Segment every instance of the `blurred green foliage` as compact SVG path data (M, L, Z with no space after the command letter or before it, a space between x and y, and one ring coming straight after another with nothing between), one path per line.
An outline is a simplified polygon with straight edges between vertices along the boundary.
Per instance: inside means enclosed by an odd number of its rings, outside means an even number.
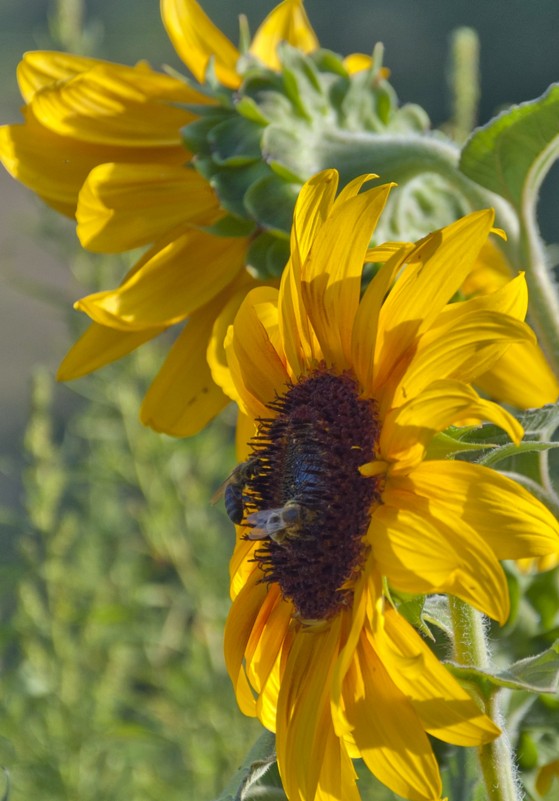
M223 419L193 441L174 441L142 428L136 418L145 376L153 371L156 350L143 349L115 374L107 369L86 383L92 397L68 420L61 437L53 430L52 377L41 371L35 376L32 413L25 439L26 457L24 515L17 526L20 560L14 567L11 612L3 622L1 644L0 760L12 773L11 799L93 801L101 798L166 799L198 799L215 797L240 762L260 728L238 712L222 656L223 627L228 607L228 560L235 533L221 511L210 504L210 497L232 459L231 426Z

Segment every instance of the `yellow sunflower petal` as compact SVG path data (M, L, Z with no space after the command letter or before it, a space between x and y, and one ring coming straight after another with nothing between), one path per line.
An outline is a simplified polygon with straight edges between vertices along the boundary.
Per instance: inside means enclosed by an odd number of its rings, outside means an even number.
M336 170L325 170L312 178L302 187L296 202L290 240L290 259L282 274L278 304L281 310L279 320L281 339L292 378L301 375L309 365L315 364L322 359L322 353L309 321L302 297L301 288L301 269L318 232L327 218L333 205L338 183L338 174Z
M515 559L559 553L559 524L549 510L520 485L499 473L483 466L460 461L429 461L420 465L407 477L391 479L390 487L426 497L433 515L446 521L451 526L453 520L460 519L477 531L499 559Z
M121 252L153 242L172 229L181 224L209 224L214 221L219 209L219 203L208 183L195 171L181 165L149 164L121 164L110 163L100 165L92 170L79 194L77 213L77 233L82 246L97 252Z
M462 293L466 295L483 294L495 291L512 277L512 269L501 248L493 240L487 240L461 288Z
M98 292L81 299L76 305L96 322L124 330L139 330L160 325L170 325L182 320L217 296L219 292L232 282L243 268L247 244L244 238L221 238L202 230L191 229L162 248L156 246L150 250L130 272L118 289Z
M252 686L259 695L261 693L275 664L288 631L293 611L292 605L284 601L279 585L271 585L254 622L250 637L245 648L245 659L247 675ZM275 715L273 729L275 729Z
M276 394L284 389L289 380L279 340L277 302L278 290L271 287L260 287L251 291L241 306L236 316L232 334L226 343L227 358L234 377L234 383L245 407L251 410L256 417L270 415L265 405L275 398Z
M290 799L339 798L358 799L354 785L355 777L350 760L340 739L335 735L330 713L329 680L338 651L340 632L340 619L338 615L326 629L319 632L300 630L294 638L286 665L278 701L277 732L276 741L278 765L286 793Z
M343 61L344 66L350 75L354 74L360 71L371 68L373 61L370 55L368 55L361 53L354 53L345 57Z
M20 91L25 102L29 102L37 91L58 81L64 81L92 68L98 65L108 63L102 60L56 51L34 51L25 53L17 68L17 78Z
M539 768L535 784L537 792L542 796L548 793L555 778L559 780L559 758L551 761Z
M197 433L226 406L229 400L212 380L205 354L205 347L210 336L216 311L214 303L192 315L181 334L169 352L162 367L152 383L143 401L140 413L141 420L144 425L173 436L187 437Z
M435 233L429 235L419 243L410 256L412 262L389 295L380 312L376 356L378 367L376 373L376 382L379 387L386 381L393 367L413 344L420 333L429 329L437 315L460 287L491 230L494 214L492 210L474 212Z
M222 84L231 88L237 88L241 82L236 70L236 65L240 55L238 50L207 16L195 0L161 0L161 14L166 31L177 53L198 81L203 83L210 58L213 59L216 76Z
M79 192L88 174L94 167L103 162L143 160L155 161L164 164L182 164L185 159L185 150L180 145L168 148L131 148L107 146L85 143L72 138L54 133L39 123L34 115L30 106L24 110L25 123L0 127L0 159L12 176L31 189L47 203L58 211L70 217L74 216Z
M266 595L267 589L266 585L260 581L260 572L254 569L246 584L235 598L227 619L224 635L224 651L226 666L234 688L238 704L244 714L255 717L256 711L255 699L247 679L244 667L244 657L246 646L251 634L253 626Z
M275 660L266 677L265 681L262 685L262 690L257 700L256 707L257 716L264 727L271 731L275 732L276 728L277 709L279 693L281 688L282 664L284 660L284 650L288 651L290 641L292 638L288 629L281 649L275 653Z
M505 575L492 549L473 528L462 521L439 520L431 513L428 499L394 490L387 490L383 495L384 504L375 511L369 529L368 538L381 571L397 589L415 594L443 593L457 596L503 624L509 615L509 597Z
M452 744L469 747L478 746L495 738L501 732L498 728L446 669L406 620L391 608L386 608L383 617L385 636L375 636L372 643L393 681L411 702L423 725L430 734Z
M352 334L352 362L354 371L362 387L373 387L376 367L375 353L380 309L397 274L410 251L413 246L409 245L399 248L388 256L388 259L371 281L362 298L355 317Z
M261 573L255 564L254 555L254 551L259 545L252 540L243 539L245 528L237 525L236 530L237 535L235 548L230 563L229 569L231 581L230 590L231 600L234 600L253 574L256 571L261 578Z
M353 737L364 761L377 778L396 793L412 801L433 801L440 798L441 782L437 763L420 720L409 701L392 680L385 666L373 648L367 635L363 632L355 657L352 670L347 675L344 696L348 720L353 724Z
M435 379L454 378L467 383L474 382L478 375L491 367L513 342L534 342L533 332L526 324L507 315L491 311L473 311L458 318L457 323L427 331L420 340L415 353L407 364L403 361L400 366L403 375L391 393L390 381L383 388L384 402L397 406L416 396Z
M147 329L139 332L124 332L95 323L92 323L72 347L63 360L57 372L57 380L64 381L76 379L126 355L142 344L154 338L162 332L164 328Z
M426 448L434 435L463 419L470 419L481 422L489 421L501 427L515 442L519 442L523 435L522 426L501 406L483 399L469 386L461 382L450 380L440 380L432 383L419 395L400 407L389 412L383 423L380 441L380 452L382 457L394 463L393 471L408 471L410 466L418 464L424 457Z
M302 269L302 294L307 312L328 364L335 364L338 369L343 369L351 364L351 343L353 324L359 303L363 263L370 239L386 202L391 185L383 185L335 203L327 222L318 232L310 254Z
M237 399L238 394L231 376L231 371L227 361L225 349L225 341L229 326L233 324L236 315L244 299L250 290L258 286L258 282L246 271L242 271L237 278L228 288L227 292L228 298L216 316L210 339L208 344L207 357L214 382L231 398ZM250 436L245 438L245 444L249 440Z
M318 49L319 43L306 14L301 0L283 0L265 19L256 32L249 49L250 53L271 69L280 71L281 65L277 53L277 47L283 40L304 53L308 53Z
M300 267L304 262L319 230L327 219L333 205L338 185L339 175L335 169L328 169L314 176L305 183L299 193L295 206L291 236L291 252L294 258L296 265Z
M559 381L551 370L539 346L534 342L512 343L492 366L488 372L476 377L476 383L488 396L512 405L519 409L536 408L556 401L559 396Z
M256 423L252 418L244 414L239 410L237 414L237 422L235 436L236 453L238 462L245 461L249 457L251 450L250 442L256 433Z
M178 105L195 102L208 102L205 97L196 93L184 83L175 78L155 72L143 64L132 67L106 63L98 66L63 83L45 87L32 98L33 111L40 123L55 133L95 144L136 147L165 147L181 145L180 129L194 119L194 115Z

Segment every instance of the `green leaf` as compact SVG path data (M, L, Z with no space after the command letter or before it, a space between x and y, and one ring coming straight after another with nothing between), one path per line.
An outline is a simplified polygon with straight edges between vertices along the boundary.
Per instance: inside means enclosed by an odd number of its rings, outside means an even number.
M265 730L251 749L245 761L226 788L215 801L246 801L257 796L263 801L267 799L285 799L285 794L278 783L279 777L273 768L276 764L275 749L275 735Z
M0 767L4 775L5 781L5 788L4 792L0 801L9 801L10 795L10 776L5 767Z
M479 764L476 754L476 748L455 748L445 761L445 767L442 772L443 784L443 796L452 801L481 801L486 799L480 775Z
M534 693L555 693L559 684L559 640L552 647L536 656L518 661L505 670L494 673L477 668L460 666L450 663L446 663L447 668L457 677L465 681L475 684L487 696L492 694L492 688L505 688Z
M446 634L450 641L454 639L452 618L449 605L448 596L444 595L433 595L427 597L423 606L422 617L425 624L430 623L438 628Z
M545 432L549 433L559 427L559 402L552 404L548 404L540 408L527 410L519 416L519 420L525 430L525 434L539 434Z
M527 192L536 191L551 165L559 155L559 84L553 84L542 97L510 108L473 134L464 147L460 161L460 168L464 174L486 188L509 200L517 209L521 208Z

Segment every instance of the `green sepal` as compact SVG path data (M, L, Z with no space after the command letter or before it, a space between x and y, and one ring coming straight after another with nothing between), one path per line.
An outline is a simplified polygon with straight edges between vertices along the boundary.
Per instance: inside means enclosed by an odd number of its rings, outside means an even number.
M504 197L519 211L527 200L535 202L535 194L552 164L559 155L559 84L554 84L538 99L513 106L473 133L463 149L460 161L460 168L464 174L482 186Z
M218 107L214 108L212 107L201 117L182 128L181 133L182 140L186 147L192 152L201 156L210 155L208 136L214 127L224 121L230 118L230 114L224 110Z
M259 125L267 125L270 121L261 108L253 99L246 94L235 103L235 110L244 118Z
M221 794L217 797L216 801L246 801L257 798L261 801L285 799L276 766L275 745L275 736L266 730L259 738L251 749L243 764Z
M221 206L232 214L241 217L247 217L247 212L244 202L245 194L252 185L267 173L266 167L260 161L248 165L218 170L213 162L213 168L206 164L207 172L205 176L219 197ZM214 174L209 175L210 171Z
M429 445L426 454L426 458L430 460L441 459L452 457L461 453L474 452L479 452L480 449L488 449L496 447L493 443L488 443L468 442L460 439L460 433L463 429L451 427L445 431L439 433L434 436Z
M496 689L504 688L538 694L543 693L555 693L559 684L559 640L552 647L536 656L518 661L505 670L493 673L479 668L461 666L451 663L445 663L450 672L462 681L476 685L486 698L491 696Z
M214 162L219 166L240 166L257 161L261 158L261 150L260 143L262 128L241 116L232 116L214 126L208 134L208 141Z
M261 280L278 279L281 275L289 258L289 242L270 233L264 232L254 239L249 248L246 261L251 272Z
M252 184L245 194L244 203L248 212L261 227L289 238L295 204L300 186L288 183L280 179L275 175L268 174Z
M478 463L488 466L493 466L507 459L527 453L534 453L546 451L552 449L559 448L559 442L524 440L517 444L510 443L495 448L488 453L479 458Z
M205 231L215 236L227 238L238 237L242 238L251 236L255 231L256 226L252 221L232 215L227 215L213 224L204 228Z

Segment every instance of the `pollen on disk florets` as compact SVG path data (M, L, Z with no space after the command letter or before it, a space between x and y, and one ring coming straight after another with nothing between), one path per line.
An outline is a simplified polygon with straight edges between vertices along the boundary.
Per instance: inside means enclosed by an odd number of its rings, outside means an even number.
M366 557L363 537L367 530L371 509L380 499L380 479L361 476L359 467L375 458L379 429L376 402L359 397L358 386L351 374L337 375L324 369L319 369L290 386L268 406L274 415L259 421L258 431L252 442L252 475L247 484L247 512L254 514L293 505L299 510L298 523L287 526L278 538L265 539L254 555L268 583L279 583L284 598L291 600L302 620L320 620L330 617L349 600L352 585Z

